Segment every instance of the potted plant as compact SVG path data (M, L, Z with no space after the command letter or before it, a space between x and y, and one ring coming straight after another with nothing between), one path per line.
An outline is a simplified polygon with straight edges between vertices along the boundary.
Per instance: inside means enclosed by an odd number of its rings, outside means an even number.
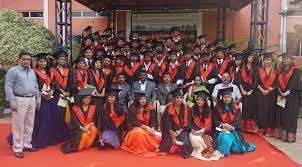
M8 108L8 104L5 99L4 87L5 85L5 72L6 74L5 70L1 69L0 70L0 118L4 116L4 110L7 106Z

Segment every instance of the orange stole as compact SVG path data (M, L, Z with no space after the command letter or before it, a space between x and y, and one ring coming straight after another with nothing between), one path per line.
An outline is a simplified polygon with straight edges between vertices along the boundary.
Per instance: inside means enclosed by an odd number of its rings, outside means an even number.
M272 69L269 74L268 76L267 76L264 68L260 68L259 71L260 78L262 83L263 84L265 89L269 89L269 86L270 88L275 80L276 75L276 71L272 68Z
M188 112L187 105L184 105L184 111L183 109L184 114L184 118L181 119L183 120L179 120L178 115L177 115L173 104L170 104L168 107L168 113L172 118L176 125L177 124L179 126L187 126L188 124Z
M193 119L194 123L197 127L201 129L205 128L205 130L210 132L212 127L211 119L211 115L210 112L207 118L205 118L204 122L201 121L199 116L198 116L193 113Z
M83 89L84 88L87 86L88 78L88 74L86 70L83 70L83 74L79 71L81 70L76 69L76 80L79 87Z
M282 72L279 76L278 79L280 86L282 89L283 90L285 90L288 84L288 82L293 73L296 68L297 67L293 67L286 73Z
M51 78L46 74L42 73L39 69L35 68L33 69L38 76L43 80L45 85L49 86L51 82Z
M64 68L64 74L60 74L62 73L58 70L60 69L54 68L53 67L50 71L51 75L51 80L53 80L53 78L56 78L57 81L61 87L65 90L67 86L68 78L69 70L68 68Z
M114 108L112 107L110 107L109 114L110 117L114 123L116 128L118 128L125 120L125 114L124 114L120 116L118 116L114 110ZM106 105L104 105L104 108L106 112L107 110Z
M223 112L224 110L219 107L218 111L220 115L221 119L224 123L226 123L230 124L234 119L236 115L236 114L238 111L240 107L238 105L234 105L234 110L235 108L234 112Z
M250 69L249 76L247 73L245 69L245 66L243 66L241 71L241 75L244 82L250 84L251 86L253 82L252 73L252 68Z

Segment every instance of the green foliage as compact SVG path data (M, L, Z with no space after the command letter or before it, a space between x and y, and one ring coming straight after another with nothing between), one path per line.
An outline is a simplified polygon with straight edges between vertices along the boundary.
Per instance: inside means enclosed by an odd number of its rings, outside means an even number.
M2 69L0 69L0 107L8 107L8 104L5 100L4 86L5 84L5 74L6 72Z
M40 52L49 52L53 49L54 43L54 37L52 33L47 29L41 25L39 25L32 20L33 19L25 18L21 14L14 11L5 9L5 10L0 11L0 64L7 64L11 65L16 63L18 59L18 53L22 50L28 51L33 54L36 54Z
M232 44L236 43L237 45L236 44L237 49L241 48L242 45L247 44L247 43L249 39L248 37L245 37L241 38L235 41L227 40L225 42L225 46L227 47Z

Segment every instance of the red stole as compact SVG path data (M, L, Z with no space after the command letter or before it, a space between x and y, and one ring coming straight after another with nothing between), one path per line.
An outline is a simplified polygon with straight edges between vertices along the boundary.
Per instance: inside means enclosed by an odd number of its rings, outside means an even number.
M162 77L163 73L164 74L166 67L166 63L164 62L162 62L161 66L158 66L157 62L156 64L159 68L159 77Z
M283 90L285 90L288 84L289 80L293 73L296 68L297 67L292 67L287 73L283 72L279 75L278 79L280 86L282 89Z
M33 69L38 76L42 79L45 85L49 86L51 82L51 78L46 74L41 72L39 69L35 68Z
M118 115L114 110L114 108L110 106L109 115L112 120L114 123L116 128L118 128L125 120L125 114L124 114L120 116L118 116ZM104 105L104 107L105 111L106 111L108 112L106 108L106 105Z
M64 68L64 74L62 75L59 69L55 68L53 68L50 70L51 76L51 81L53 78L57 78L56 79L60 86L64 89L66 89L68 80L69 69L68 68Z
M253 82L252 73L252 66L249 73L249 76L247 73L245 68L246 68L245 64L243 67L242 65L241 75L244 82L250 84L251 86Z
M210 112L207 118L205 118L204 122L202 122L199 116L195 115L194 114L193 112L193 119L194 123L197 127L201 129L205 128L207 132L208 131L211 131L212 125L211 119L211 115Z
M219 113L222 121L224 122L222 123L226 123L231 124L235 117L237 112L238 112L240 107L238 105L234 105L234 112L230 111L229 112L223 111L225 110L219 107L218 110Z
M263 85L265 89L269 89L269 87L271 87L275 80L276 75L276 71L272 68L268 76L267 76L264 68L260 68L259 71L260 78Z
M139 66L139 63L134 63L134 65L130 70L129 67L127 65L124 67L125 71L126 72L128 76L132 77L137 70Z
M116 76L118 76L118 74L122 73L124 66L122 65L120 65L116 67Z
M222 64L220 68L219 69L217 62L215 65L217 69L219 74L222 75L226 70L227 66L229 62L229 60L225 59Z
M174 65L175 68L173 70L172 65L169 65L168 69L168 73L169 73L171 77L171 81L174 81L176 74L177 74L179 65L177 64Z
M175 124L177 124L179 126L187 126L188 124L188 109L186 105L184 105L184 111L183 109L184 114L184 118L180 121L177 114L176 113L173 103L169 105L168 108L168 113L172 118Z
M96 106L94 105L90 105L87 112L88 112L87 116L85 116L82 110L79 106L76 105L72 107L73 111L76 115L82 125L85 126L90 123L93 122L93 118L96 111Z
M96 83L97 90L100 91L103 89L105 81L104 80L102 77L97 75L94 70L91 70L93 76Z
M196 65L195 61L192 61L189 66L187 70L185 67L185 78L186 80L190 79L191 76L195 67L195 63Z
M150 120L152 109L153 111L153 106L149 104L144 111L144 114L140 112L139 112L136 114L136 118L140 121L145 125L148 125Z
M108 66L107 68L103 69L103 74L104 78L108 77L111 72L111 70Z
M204 80L207 80L207 78L211 72L214 66L214 64L212 63L210 63L205 71L204 70L202 66L200 66L200 73Z
M148 67L147 73L151 75L152 74L154 70L157 66L155 63L152 63L149 68Z
M86 87L88 80L88 74L86 70L83 70L83 75L77 68L76 70L76 81L79 87L83 89L84 88Z

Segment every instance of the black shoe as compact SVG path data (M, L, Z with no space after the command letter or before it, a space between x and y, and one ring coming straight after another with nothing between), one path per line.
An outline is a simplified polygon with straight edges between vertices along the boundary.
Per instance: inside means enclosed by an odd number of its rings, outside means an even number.
M188 159L191 158L191 155L184 155L183 157L184 159Z
M36 152L40 150L32 147L30 148L24 148L23 151L28 152Z
M20 158L24 158L24 156L23 152L15 152L15 157Z

